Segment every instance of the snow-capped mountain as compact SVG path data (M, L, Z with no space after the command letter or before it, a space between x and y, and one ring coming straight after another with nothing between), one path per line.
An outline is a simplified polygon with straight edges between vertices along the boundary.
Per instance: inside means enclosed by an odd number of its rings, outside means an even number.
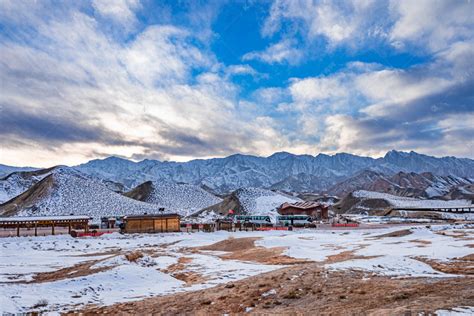
M4 204L0 205L0 215L5 216L19 215L20 216L28 215L32 216L43 215L87 215L97 220L102 216L153 213L159 213L159 206L138 201L114 192L106 187L102 182L98 181L71 168L63 167L56 169L25 192L15 198Z
M148 203L159 205L165 208L165 210L177 213L184 216L190 215L202 209L215 204L220 203L222 199L197 186L188 184L168 182L155 182L149 181L140 185L131 191L126 193L125 196Z
M203 160L198 159L187 162L162 162L154 160L146 160L135 162L115 157L111 157L101 160L93 160L87 163L76 167L80 171L96 177L122 183L130 189L146 181L163 181L182 182L202 186L206 186L215 191L221 193L230 192L239 188L248 187L270 188L288 191L325 191L335 184L367 169L376 172L391 175L401 172L430 172L435 175L474 178L474 160L463 158L448 157L438 158L410 152L389 151L383 158L376 159L343 153L332 155L320 154L316 156L304 155L296 155L284 152L276 153L268 157L260 157L238 154L223 158L218 158Z

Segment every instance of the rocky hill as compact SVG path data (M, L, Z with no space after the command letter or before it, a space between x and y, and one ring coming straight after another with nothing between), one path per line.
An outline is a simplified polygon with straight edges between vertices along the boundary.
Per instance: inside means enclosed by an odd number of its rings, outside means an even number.
M139 214L150 213L158 213L159 206L134 200L112 191L101 182L96 180L73 169L65 167L57 168L52 172L23 193L0 206L0 216L27 215L33 216L42 215L87 215L93 217L96 221L102 216Z
M155 182L149 181L140 185L131 191L124 194L126 196L141 201L162 206L167 211L175 212L181 215L186 216L193 214L202 209L215 204L220 203L222 199L197 186L188 184L168 182Z
M434 208L453 207L472 206L472 201L468 200L445 200L429 199L431 200L397 196L385 193L361 190L359 190L351 193L337 203L332 206L333 211L342 214L357 214L380 215L390 215L390 208Z
M62 166L57 166L52 168L40 169L32 171L16 171L11 173L3 178L0 179L0 204L4 203L13 198L19 195L24 192L47 176L54 172Z
M327 193L342 197L356 190L366 190L387 193L398 196L413 197L449 199L448 194L453 190L459 187L466 187L464 191L469 191L469 185L474 184L474 179L465 178L456 176L440 176L427 172L419 174L414 172L407 173L405 172L399 172L391 176L370 170L364 170L356 175L336 184L329 189ZM457 195L459 198L462 194L459 191ZM469 198L467 195L463 198Z
M215 213L223 216L227 215L229 210L234 210L235 214L262 215L267 215L276 216L276 208L285 202L293 202L302 201L299 198L279 192L257 188L243 188L237 190L223 199L223 201L217 204L208 207L203 210L197 215L204 216L209 213Z

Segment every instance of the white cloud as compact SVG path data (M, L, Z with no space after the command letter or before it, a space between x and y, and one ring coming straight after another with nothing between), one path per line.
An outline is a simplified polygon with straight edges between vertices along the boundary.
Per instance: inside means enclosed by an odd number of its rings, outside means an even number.
M344 2L324 1L303 1L277 0L272 5L269 17L266 20L262 31L263 35L270 36L281 29L285 22L293 23L293 28L297 28L310 40L320 36L324 37L328 41L330 45L337 45L342 42L353 41L368 35L377 36L383 35L379 28L371 24L374 20L370 13L378 9L376 1L348 1Z
M237 76L242 75L246 75L255 76L259 74L254 68L249 65L245 64L240 64L238 65L231 65L227 67L226 68L227 74Z
M460 40L472 39L473 35L474 21L472 17L474 10L474 2L470 1L432 1L428 0L412 1L396 1L392 0L390 4L391 13L395 23L389 35L391 41L397 43L408 43L420 47L427 47L435 52L446 48L451 44Z
M222 65L217 64L213 55L197 47L189 31L173 26L150 26L126 43L116 42L102 32L99 23L94 18L72 9L68 14L46 21L38 18L33 26L35 33L20 29L15 42L4 38L0 44L0 76L2 83L0 103L8 111L22 111L14 118L20 122L8 119L6 123L16 126L40 123L41 127L24 131L14 128L2 138L2 163L13 164L47 166L54 164L75 163L101 155L144 156L181 160L191 157L223 156L237 152L260 154L269 154L283 144L288 145L286 138L274 127L276 123L267 116L250 117L236 109L238 87L221 74ZM77 135L60 135L74 130ZM28 153L35 153L36 159Z
M436 52L447 48L457 41L473 39L474 21L472 17L474 10L474 1L438 1L424 0L416 1L404 0L372 1L353 0L341 2L318 0L299 1L285 0L276 0L272 5L271 9L262 29L262 35L270 37L278 32L299 32L306 42L312 42L322 38L327 41L329 49L343 45L353 48L365 48L374 42L385 42L400 50L406 50L410 47L415 47L422 52Z
M112 19L123 24L130 26L136 23L136 19L134 11L140 7L140 3L139 0L93 0L92 4L95 10L101 15Z
M268 47L264 51L256 52L250 52L246 54L241 59L245 61L252 60L258 60L267 63L272 64L279 63L298 64L303 56L303 52L299 49L294 47L296 45L295 41L287 39L279 42Z
M294 79L290 85L289 89L294 100L298 102L309 102L328 99L334 97L346 97L348 91L343 85L340 76L331 76L329 77L322 77L299 79Z

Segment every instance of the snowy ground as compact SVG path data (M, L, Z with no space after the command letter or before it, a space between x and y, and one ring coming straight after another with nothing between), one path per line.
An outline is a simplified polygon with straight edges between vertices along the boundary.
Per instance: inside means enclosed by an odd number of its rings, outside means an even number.
M190 251L189 247L209 245L229 238L260 237L255 244L267 248L286 247L285 254L291 257L319 262L327 269L356 269L366 271L369 277L372 273L394 277L442 277L453 276L433 269L430 265L416 259L420 257L444 262L471 254L474 234L472 226L446 226L410 227L410 234L393 237L379 237L385 234L408 228L400 226L380 229L354 230L299 230L295 231L187 233L144 235L129 235L111 234L96 238L74 239L68 236L24 237L0 238L0 312L55 311L70 310L87 304L106 305L121 302L142 299L146 297L206 288L281 268L283 265L271 265L233 260L224 260L218 256L222 252L202 251ZM97 261L90 269L109 268L98 272L75 277L64 276L57 280L34 282L36 274L54 271L93 260ZM201 281L189 284L175 278L166 270L182 261L186 263L181 271L201 276ZM334 263L326 262L327 257L350 251L358 258ZM147 255L133 263L127 260L123 255L137 249Z

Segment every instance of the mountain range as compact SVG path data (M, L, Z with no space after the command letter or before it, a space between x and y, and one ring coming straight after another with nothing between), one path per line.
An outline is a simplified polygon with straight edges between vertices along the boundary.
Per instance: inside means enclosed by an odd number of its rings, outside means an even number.
M390 151L382 158L376 159L341 153L330 156L321 154L316 156L276 153L268 157L260 157L244 155L234 155L224 158L178 162L147 160L137 162L115 157L92 161L75 167L62 166L33 170L21 168L0 179L0 215L43 215L79 213L84 212L96 218L102 215L156 213L161 207L185 216L196 214L208 215L224 213L231 209L238 211L268 212L285 201L299 200L298 197L315 196L319 199L330 196L332 202L337 200L334 196L342 198L359 189L410 198L451 200L456 199L474 200L474 160L451 157L438 158L414 153ZM0 170L17 170L0 164Z
M120 158L112 157L100 160L93 160L74 168L95 177L120 183L129 189L147 181L167 181L180 182L203 186L211 189L218 193L227 193L243 187L255 187L296 192L308 191L313 192L325 192L338 183L356 175L365 170L371 171L390 176L400 172L408 173L412 172L419 173L429 172L437 176L451 176L474 179L474 160L464 158L448 157L438 158L413 152L403 152L391 150L384 157L376 159L343 153L332 155L320 154L316 156L306 155L296 155L284 152L276 153L268 157L261 157L238 154L223 158L203 159L194 160L187 162L175 162L151 160L146 160L135 162Z

